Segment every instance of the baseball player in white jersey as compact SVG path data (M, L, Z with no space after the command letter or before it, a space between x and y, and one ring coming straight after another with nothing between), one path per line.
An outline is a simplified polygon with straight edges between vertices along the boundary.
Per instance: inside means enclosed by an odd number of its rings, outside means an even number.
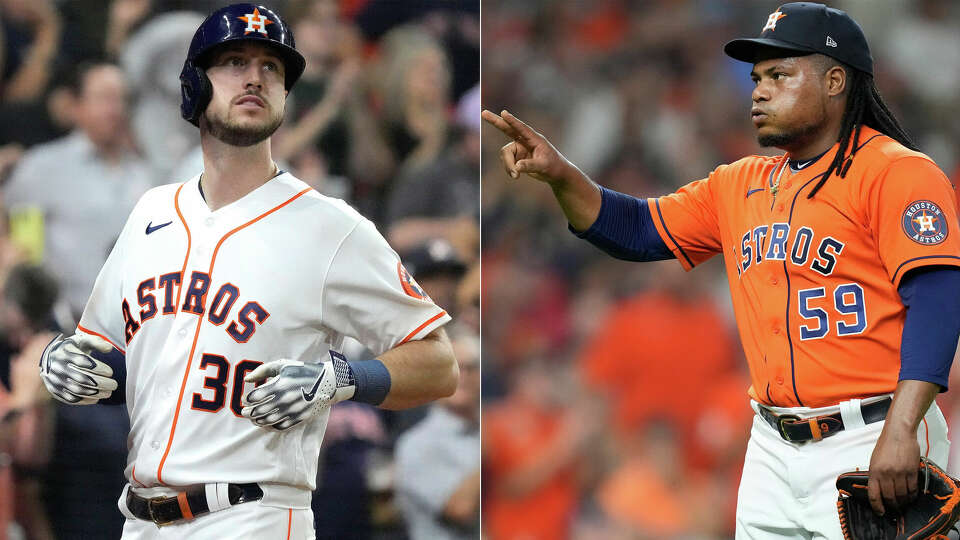
M263 6L237 3L214 12L197 30L181 75L184 117L200 127L205 172L185 182L151 189L138 202L101 271L74 336L54 340L41 357L41 374L52 395L66 403L91 404L124 392L131 421L126 486L118 504L127 519L123 538L314 538L310 500L315 484L318 455L331 404L349 398L392 409L411 407L454 393L458 375L451 347L441 327L451 318L422 291L372 224L343 202L323 196L272 163L269 137L281 122L286 94L305 68L289 28L275 12ZM374 360L350 361L337 352L346 336L357 339L378 356Z

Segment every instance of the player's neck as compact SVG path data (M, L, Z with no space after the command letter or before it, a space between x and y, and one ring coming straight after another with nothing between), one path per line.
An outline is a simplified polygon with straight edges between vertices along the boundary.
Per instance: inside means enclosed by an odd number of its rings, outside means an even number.
M781 148L787 152L790 159L800 161L806 161L820 156L829 150L836 144L839 139L840 129L840 119L836 119L828 123L824 128L808 137L803 138L794 145L782 147Z
M248 147L237 147L226 144L210 136L205 136L200 140L203 153L204 168L201 178L201 187L207 204L211 211L215 211L238 200L263 184L275 175L275 165L272 159L269 138L255 145Z

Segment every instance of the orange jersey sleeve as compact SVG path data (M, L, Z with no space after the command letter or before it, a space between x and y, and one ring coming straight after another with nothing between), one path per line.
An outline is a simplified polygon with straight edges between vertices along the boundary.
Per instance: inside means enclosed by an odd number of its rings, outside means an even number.
M663 197L649 199L648 203L656 229L664 242L683 266L685 270L689 270L721 251L720 231L717 216L717 203L711 186L722 167L711 173L710 177L692 182L682 187L674 193Z
M879 255L889 278L895 287L910 269L928 265L960 265L960 233L955 195L953 187L942 171L927 157L917 154L908 154L890 163L882 173L865 179L863 187L868 203L867 222L875 239Z

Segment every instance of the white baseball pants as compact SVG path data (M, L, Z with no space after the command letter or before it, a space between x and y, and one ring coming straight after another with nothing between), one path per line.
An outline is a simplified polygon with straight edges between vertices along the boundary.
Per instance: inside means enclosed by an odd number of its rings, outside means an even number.
M885 421L864 425L859 406L860 400L853 400L834 406L816 409L804 408L769 408L779 414L795 414L803 418L841 412L845 429L835 435L816 442L790 443L781 438L778 432L759 415L755 415L744 463L744 468L739 488L736 516L736 540L800 539L809 540L816 539L843 540L836 504L838 495L835 485L838 474L857 469L868 470L872 453ZM943 468L947 466L950 443L947 437L947 424L935 402L926 414L918 429L918 438L921 453ZM867 404L887 396L864 400ZM753 409L757 410L757 402L752 402Z

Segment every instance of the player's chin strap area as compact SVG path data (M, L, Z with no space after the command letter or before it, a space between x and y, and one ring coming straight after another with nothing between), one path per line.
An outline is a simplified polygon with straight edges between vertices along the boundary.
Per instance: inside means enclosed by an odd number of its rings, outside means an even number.
M151 521L159 526L168 525L183 520L189 520L207 513L219 511L241 503L263 499L263 490L255 483L241 484L216 483L193 487L172 497L158 497L148 498L137 495L126 485L120 500L125 502L119 505L122 514L128 518Z

